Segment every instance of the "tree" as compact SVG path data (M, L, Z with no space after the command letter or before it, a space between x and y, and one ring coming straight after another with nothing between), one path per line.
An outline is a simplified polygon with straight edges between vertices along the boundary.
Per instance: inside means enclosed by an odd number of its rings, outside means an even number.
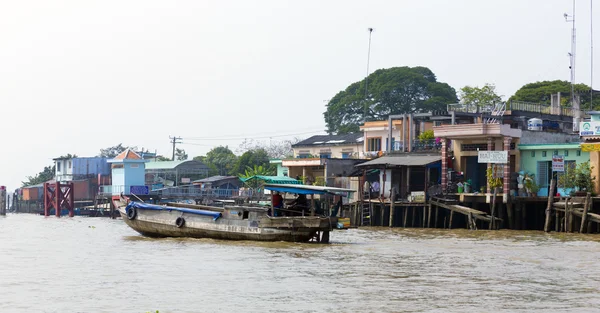
M466 86L460 89L459 95L460 99L460 103L471 106L481 107L492 106L502 101L501 96L496 93L495 89L495 85L491 84L486 84L482 87L478 87Z
M175 153L175 159L178 160L187 160L188 158L188 154L184 151L186 150L182 149L176 148Z
M260 141L256 141L252 139L247 139L242 142L236 151L238 154L242 154L248 151L261 149L265 150L269 158L274 159L281 159L288 158L293 156L293 152L292 145L300 141L300 138L295 138L290 140L276 141L264 142Z
M547 104L550 104L552 94L561 93L561 105L567 106L571 106L571 86L570 82L558 80L552 81L543 81L526 84L516 91L514 95L510 97L508 101L518 101ZM575 92L580 95L580 107L587 110L590 106L590 87L584 84L575 84L574 87ZM597 109L600 108L600 95L596 96L595 92L593 109Z
M241 175L245 173L248 168L261 167L272 173L273 171L273 167L269 161L270 159L267 151L262 148L257 149L249 150L243 153L237 160L232 170L232 174L237 175Z
M156 161L171 161L171 159L163 156L158 156L157 158L156 156Z
M214 148L207 153L205 157L203 162L211 169L211 175L229 175L238 157L226 146L220 146Z
M435 75L427 67L395 67L387 69L380 69L368 76L368 94L365 98L365 80L353 83L344 90L337 93L329 102L324 116L327 127L327 132L340 134L359 131L359 126L365 117L364 112L366 106L367 110L366 121L386 119L390 114L416 113L437 110L445 110L447 104L458 102L455 89L445 83L438 82Z
M112 158L116 157L119 154L124 151L128 149L135 150L137 150L137 147L133 146L123 146L121 142L118 145L99 150L101 151L100 152L99 157Z
M253 167L247 166L243 174L238 175L242 179L246 179L251 177L260 175L263 176L267 176L272 175L272 170L259 165L254 165ZM245 186L255 191L254 194L257 194L263 187L266 182L261 179L251 179L253 180L248 180L244 182Z
M53 164L52 166L48 166L44 167L43 171L40 172L34 176L29 176L27 177L27 181L22 182L22 186L25 187L40 184L50 180L54 179L55 173L55 167Z

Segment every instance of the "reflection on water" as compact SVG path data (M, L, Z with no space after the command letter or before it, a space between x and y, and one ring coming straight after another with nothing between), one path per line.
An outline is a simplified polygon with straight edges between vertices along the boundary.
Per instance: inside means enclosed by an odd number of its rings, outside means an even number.
M600 244L598 235L548 234L537 232L367 228L333 232L330 245L315 244L243 242L172 238L152 239L139 236L121 221L96 218L46 218L34 215L10 215L0 220L0 312L144 312L157 309L161 312L287 312L532 312L542 310L556 312L600 312Z

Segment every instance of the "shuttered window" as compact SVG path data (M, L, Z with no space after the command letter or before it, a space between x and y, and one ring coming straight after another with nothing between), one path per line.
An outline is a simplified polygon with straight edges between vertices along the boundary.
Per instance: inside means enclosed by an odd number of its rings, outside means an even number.
M541 187L548 187L548 169L550 162L546 161L538 161L537 164L537 174L536 176L537 180L537 184Z

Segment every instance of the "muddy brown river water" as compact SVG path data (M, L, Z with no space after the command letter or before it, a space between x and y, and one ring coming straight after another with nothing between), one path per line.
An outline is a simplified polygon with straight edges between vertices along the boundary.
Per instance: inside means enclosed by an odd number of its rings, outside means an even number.
M600 236L513 231L486 231L368 228L332 232L330 245L286 243L233 242L196 239L149 239L140 236L121 221L102 218L60 218L23 214L0 217L0 312L147 312L151 310L159 312L422 312L600 312Z

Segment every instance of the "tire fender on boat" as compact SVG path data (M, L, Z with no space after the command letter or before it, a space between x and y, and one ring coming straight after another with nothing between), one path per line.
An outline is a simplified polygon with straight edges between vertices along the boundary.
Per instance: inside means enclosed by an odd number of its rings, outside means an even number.
M175 222L176 226L179 228L183 227L184 225L185 227L185 219L182 217L178 217Z
M137 209L133 207L130 207L127 212L127 218L130 220L134 220L137 216Z

